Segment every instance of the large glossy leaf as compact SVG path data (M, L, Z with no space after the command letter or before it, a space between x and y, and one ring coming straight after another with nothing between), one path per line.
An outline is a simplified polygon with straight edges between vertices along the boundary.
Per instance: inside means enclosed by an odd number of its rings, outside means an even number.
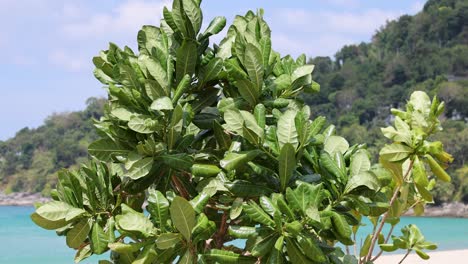
M137 212L125 204L122 204L121 209L122 207L122 214L115 216L117 227L122 230L129 232L141 233L144 237L148 237L152 236L156 234L155 228L151 222L144 214Z
M369 172L363 172L358 174L351 177L347 183L345 189L344 193L348 193L360 186L365 186L370 189L376 191L378 190L380 186L378 180L373 173Z
M297 112L293 110L288 110L279 118L278 122L277 131L277 136L279 144L280 149L281 148L287 143L288 143L292 144L294 148L297 148L298 144L298 135L295 124L295 119Z
M287 255L288 255L291 262L292 263L299 263L308 264L308 263L312 264L313 262L304 255L295 241L291 238L286 237L286 243Z
M256 258L246 257L236 253L230 251L215 249L211 249L209 252L204 254L205 258L209 260L213 261L213 263L217 263L236 264L252 264L256 262Z
M348 151L349 145L349 143L343 137L337 136L330 136L328 137L327 137L324 143L324 149L332 156L334 156L336 152L345 153L347 149Z
M166 230L165 229L165 225L167 218L168 220L169 206L169 202L160 191L150 188L148 191L149 196L148 197L148 204L147 209L150 214L152 219L157 223L162 231Z
M409 147L402 144L394 143L390 145L386 145L381 149L380 154L382 159L383 158L389 161L394 162L403 160L407 158L413 151L413 149Z
M180 234L176 233L164 233L160 235L156 241L156 244L159 249L167 249L173 247L183 240Z
M279 235L275 232L272 232L262 235L256 237L255 243L251 250L252 255L258 257L267 255L272 249L275 243L278 236Z
M60 201L51 201L39 207L36 211L37 214L43 218L44 218L50 221L57 221L64 220L70 212L74 210L75 208L68 204Z
M88 150L89 154L102 161L111 161L111 156L116 155L128 152L129 151L120 146L110 139L101 139L96 141L95 141L89 145Z
M370 160L365 150L359 150L351 157L350 170L350 175L351 177L367 171L370 170L371 165Z
M340 236L344 238L348 238L351 236L352 232L351 228L346 220L344 216L336 212L332 212L332 220L333 226L335 230Z
M93 225L91 235L91 247L92 251L96 254L101 254L106 251L108 243L110 242L108 236L101 226L96 222Z
M197 46L195 42L191 40L184 40L181 46L177 49L176 60L177 61L176 66L176 79L178 84L187 73L190 77L194 73L197 60L198 56L197 51Z
M132 116L129 122L128 123L128 127L132 130L139 133L146 134L150 134L156 131L157 121L145 116Z
M228 228L228 231L230 235L236 237L234 238L246 239L257 234L257 231L255 227L241 226L234 226L230 225Z
M151 109L156 110L172 110L173 108L172 102L170 98L166 96L162 96L164 97L156 98L158 99L154 100L150 107Z
M280 264L284 263L283 251L284 241L284 236L280 236L276 241L273 248L272 249L266 262L268 264Z
M292 176L296 166L295 151L295 150L292 144L288 143L286 143L282 148L278 160L279 158L279 173L281 188L282 191L284 191L289 181Z
M161 155L160 157L163 162L167 165L173 169L177 170L190 171L191 168L193 163L193 158L190 156L184 153L179 153L181 154L173 154Z
M89 233L91 229L91 224L89 220L90 219L82 219L82 220L75 224L73 228L67 232L66 241L67 245L71 248L79 248L80 246L88 236Z
M254 85L250 80L244 79L239 79L235 81L236 88L237 87L239 92L244 100L245 100L252 106L256 105L257 99L259 97L259 93Z
M58 229L63 227L67 225L68 223L63 219L56 221L51 221L43 217L36 213L32 213L34 214L31 214L31 220L37 225L45 229L50 230Z
M141 55L140 57L139 55L139 60L145 65L148 71L151 75L164 90L168 90L167 89L169 85L169 81L167 79L167 73L164 69L160 64L160 63L153 58L149 56L145 55Z
M242 115L239 110L235 109L229 109L225 111L224 115L224 119L226 123L224 127L226 130L234 132L242 136L243 134L244 119Z
M246 45L244 58L243 62L249 76L249 78L253 85L256 94L259 94L261 92L263 84L264 68L262 55L258 49L255 45L249 43Z
M232 152L227 154L220 162L221 167L228 171L234 170L235 169L245 164L253 159L262 152L258 150L252 150L250 151L239 153L234 153Z
M221 16L217 16L212 20L206 29L203 34L203 38L207 38L208 37L216 34L220 32L225 27L226 23L226 18Z
M192 231L196 224L195 217L195 211L191 205L188 201L181 197L175 197L170 206L170 212L172 221L174 225L180 232L186 240L190 241L191 237Z
M147 175L150 171L154 162L153 158L151 157L146 157L133 163L127 175L129 177L134 180L141 178Z
M138 256L136 258L132 263L133 264L153 264L156 259L158 254L155 248L155 246L150 244L150 245L145 246Z
M270 226L274 226L275 224L274 222L268 214L259 206L255 203L255 202L251 201L249 203L243 206L243 210L250 218L259 223Z

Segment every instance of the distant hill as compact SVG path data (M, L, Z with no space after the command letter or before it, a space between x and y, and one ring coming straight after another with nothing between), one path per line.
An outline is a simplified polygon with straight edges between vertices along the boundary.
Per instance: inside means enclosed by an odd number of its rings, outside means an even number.
M333 57L315 57L310 59L310 63L315 64L314 79L321 84L321 93L302 98L310 105L315 115L326 115L332 123L337 125L341 133L353 142L368 142L370 152L377 156L376 152L385 142L378 127L386 126L390 119L390 107L401 107L412 91L423 90L432 95L437 95L447 103L444 126L446 131L440 139L456 159L450 170L453 177L453 183L445 184L436 190L436 202L442 202L454 199L468 201L468 168L465 164L468 147L468 130L467 126L468 106L468 1L458 0L429 0L422 11L413 16L405 15L394 21L390 21L376 32L371 42L345 46ZM87 107L84 111L51 115L46 121L44 125L35 129L21 129L15 137L4 142L0 141L0 189L8 192L27 191L47 193L55 183L55 173L59 168L75 166L87 156L87 145L97 137L92 124L92 118L98 118L102 113L104 99L90 98Z
M87 157L87 145L98 138L94 128L92 118L98 118L103 114L104 99L92 98L87 100L87 106L85 110L76 112L54 114L48 117L42 126L34 129L25 128L17 132L14 137L6 141L0 141L0 190L2 189L6 192L42 192L47 193L55 183L56 176L55 173L60 168L73 166L83 159Z

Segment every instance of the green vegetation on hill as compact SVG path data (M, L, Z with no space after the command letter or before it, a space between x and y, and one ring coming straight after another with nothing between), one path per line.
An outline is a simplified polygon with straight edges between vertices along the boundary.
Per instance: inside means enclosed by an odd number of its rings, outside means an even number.
M468 113L468 43L468 2L459 0L449 0L439 1L429 0L421 12L414 16L405 15L381 28L373 37L372 42L345 46L333 57L315 57L310 59L310 63L315 64L314 78L321 86L321 93L304 97L305 101L310 105L314 115L325 115L331 123L337 124L341 134L350 140L350 143L367 142L370 151L376 158L377 152L384 144L379 127L385 127L390 121L390 107L404 107L398 102L404 102L414 90L424 90L432 96L437 94L446 104L443 138L437 138L456 159L450 169L454 181L442 185L436 191L436 202L442 202L454 199L468 201L468 169L465 162L468 151L468 131L466 120ZM88 100L88 106L84 111L53 115L47 119L44 125L35 129L22 129L11 139L0 143L0 188L8 192L27 191L47 193L56 182L56 171L61 168L74 166L87 155L87 145L97 138L91 119L102 115L104 100L92 98Z
M57 114L52 115L46 119L45 124L35 129L31 129L25 128L17 132L14 137L6 141L0 141L0 183L5 192L43 192L47 193L56 182L56 171L64 167L70 167L79 163L80 159L86 158L87 154L87 146L93 141L97 139L97 135L93 123L93 118L98 118L103 114L104 99L91 98L87 100L87 108L83 111L67 113Z

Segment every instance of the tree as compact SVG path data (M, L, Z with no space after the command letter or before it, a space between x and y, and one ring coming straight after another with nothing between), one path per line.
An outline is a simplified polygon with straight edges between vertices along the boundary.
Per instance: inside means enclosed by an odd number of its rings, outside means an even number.
M443 104L421 92L412 94L406 111L395 110L395 126L383 129L384 135L393 142L380 150L380 164L372 165L364 144L350 146L346 139L335 134L334 125L325 126L325 117L310 118L311 108L296 98L303 92L316 93L320 86L312 80L313 65L307 65L304 54L295 60L289 56L282 57L271 49L270 29L262 17L263 11L237 16L221 43L210 48L209 38L222 30L226 22L225 17L216 17L201 34L202 16L199 0L175 0L171 12L165 7L160 27L144 26L138 33L138 54L126 46L123 50L113 44L94 58L95 76L108 87L109 101L104 115L96 125L102 138L88 146L93 160L76 171L63 170L59 173L57 189L51 192L53 201L40 206L31 216L34 222L43 228L57 230L59 235L64 235L68 246L77 250L75 261L111 250L111 263L328 263L371 262L377 258L371 255L378 240L381 249L387 251L403 248L410 252L414 250L423 258L429 257L422 250L435 248L434 244L425 241L417 227L411 225L403 229L404 236L381 240L381 229L387 223L395 226L402 213L413 207L420 214L425 203L432 200L429 190L434 183L434 176L426 174L425 163L429 164L434 175L445 181L451 180L439 163L451 161L451 156L444 151L440 142L428 142L428 137L439 129L438 115L443 111ZM345 255L337 244L351 245L362 218L372 219L376 231L368 236L358 256ZM225 243L241 238L246 245L229 245Z

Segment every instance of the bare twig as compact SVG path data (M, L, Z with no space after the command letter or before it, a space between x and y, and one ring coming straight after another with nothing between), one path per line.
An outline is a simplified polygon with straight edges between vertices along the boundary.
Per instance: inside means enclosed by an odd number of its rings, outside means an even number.
M371 243L368 254L367 255L364 259L364 262L370 261L372 257L372 253L375 246L375 244L382 230L386 220L388 216L388 210L383 216L380 223L379 227L376 232L373 233ZM397 198L400 190L402 186L397 186L390 201L389 206L390 207L391 207ZM403 178L406 179L410 172L411 172L414 162L412 159L408 168Z
M404 263L403 262L407 257L410 253L411 251L409 248L406 254L405 254L403 258L402 258L398 264Z

